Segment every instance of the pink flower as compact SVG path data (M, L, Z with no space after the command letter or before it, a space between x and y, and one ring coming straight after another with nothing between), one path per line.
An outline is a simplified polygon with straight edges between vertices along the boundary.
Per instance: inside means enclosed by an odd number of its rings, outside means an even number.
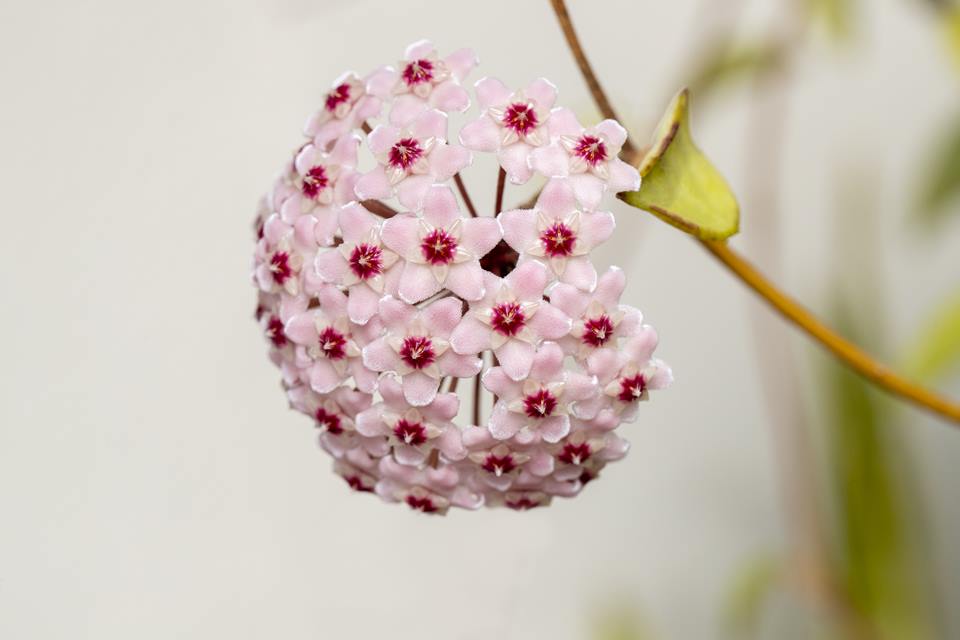
M584 129L570 109L558 108L551 113L549 127L552 143L534 151L530 158L532 169L548 177L569 177L579 201L586 208L595 210L606 190L614 193L637 190L640 184L640 177L636 169L619 159L618 155L626 138L626 132L615 120L605 120L592 129Z
M511 509L519 511L524 511L543 506L548 506L551 500L550 496L541 491L509 491L504 496L504 505Z
M361 199L384 199L396 195L401 205L413 211L419 211L425 193L432 184L447 181L471 162L471 154L464 148L447 144L446 139L447 117L439 111L431 109L423 112L407 128L401 129L392 125L380 125L370 133L367 143L378 162L376 167L359 178L355 186L356 196Z
M277 214L273 214L266 221L263 228L263 236L257 244L255 276L260 289L265 292L284 292L291 295L297 295L300 290L300 272L304 262L302 252L295 246L293 229L282 221Z
M357 324L366 324L376 312L379 300L385 293L395 291L401 270L393 268L397 261L397 255L382 245L379 219L355 202L343 207L338 218L343 241L335 250L318 253L315 262L316 273L324 281L345 287L348 292L348 317Z
M477 100L483 112L479 118L463 127L459 137L460 143L469 149L485 152L496 152L500 164L512 183L519 184L526 183L533 174L528 161L531 151L549 142L547 123L556 95L556 87L543 77L534 81L523 91L514 93L496 78L484 78L476 83Z
M461 302L452 298L445 298L434 302L421 310L388 296L379 303L379 317L384 327L384 335L370 343L363 351L363 363L373 371L391 371L401 375L405 399L413 406L422 407L431 403L436 398L440 376L468 377L478 374L482 364L475 354L463 355L449 350L451 333L461 319Z
M436 450L442 455L441 460L448 462L463 459L466 453L462 443L460 431L452 422L459 408L459 400L455 393L438 394L430 404L415 408L410 407L405 398L400 382L393 376L388 374L381 378L378 389L384 401L357 415L357 430L367 437L386 437L392 448L394 457L398 463L405 465L422 466L432 451Z
M325 96L323 107L310 117L304 128L304 134L313 139L314 144L325 150L329 144L348 133L370 118L377 116L381 109L381 100L367 91L366 83L351 72L347 72L335 80L330 90Z
M334 467L335 472L343 478L351 489L360 492L374 492L378 477L374 475L376 468L376 461L368 456L366 459L373 463L370 469L365 468L343 458L338 458L335 460Z
M452 333L451 342L454 351L460 354L475 354L483 350L492 348L503 369L511 379L520 380L529 374L536 346L543 339L554 340L568 333L572 322L561 312L543 299L547 278L546 268L539 262L531 260L519 266L503 279L488 272L484 274L486 292L481 300L470 304L470 311Z
M556 343L544 342L535 353L529 375L521 381L514 380L500 367L493 367L485 372L482 379L484 386L498 398L493 410L488 427L493 437L499 440L515 439L520 444L537 443L540 439L555 444L570 431L569 414L573 403L597 395L597 386L594 378L574 371L565 371L563 363L564 353Z
M504 240L521 255L521 260L533 257L546 261L557 279L586 291L592 291L596 285L597 273L588 256L591 250L609 238L615 226L613 215L608 212L579 211L573 190L565 180L551 180L542 191L534 209L502 212L498 217L504 232Z
M357 388L366 393L370 393L375 389L376 374L362 365L361 350L379 330L378 322L369 323L365 326L356 325L347 319L347 297L333 287L325 287L319 292L320 308L306 311L295 315L286 323L285 332L288 338L299 345L298 357L309 371L309 384L316 393L328 393L352 376Z
M348 451L361 447L379 457L389 453L389 448L383 438L371 438L358 434L355 423L358 414L371 406L371 395L344 387L338 387L328 394L319 394L303 384L288 390L288 397L292 407L314 419L318 431L321 446L336 458L342 458Z
M465 111L470 105L468 93L460 84L477 63L476 54L470 49L461 49L443 59L439 58L433 46L429 41L421 40L407 47L403 61L399 63L397 71L392 71L393 105L390 114L390 122L398 126L403 126L411 122L426 109L433 108L447 113Z
M642 321L642 314L636 308L618 304L627 280L622 270L612 266L599 280L595 291L591 294L570 285L562 283L555 286L550 293L550 302L574 320L571 332L557 341L567 353L582 361L599 349L609 349L616 350L620 340L635 335L639 329Z
M612 434L591 437L586 431L576 431L563 441L553 446L552 451L556 461L556 469L554 473L554 478L559 481L580 480L586 465L592 465L607 452L608 444L612 443L610 455L622 457L625 452L626 443Z
M587 369L596 376L620 421L630 421L635 418L639 402L648 399L650 390L665 389L673 380L672 371L665 363L652 357L658 341L657 335L652 327L643 326L637 335L627 340L619 351L607 350L598 350L588 358Z
M429 189L424 200L422 217L407 215L394 216L383 224L382 235L384 244L399 255L405 262L398 290L400 298L408 303L415 304L446 288L465 300L478 300L484 295L483 272L479 260L495 246L501 237L500 225L493 218L465 218L461 216L455 196L448 186L436 185Z

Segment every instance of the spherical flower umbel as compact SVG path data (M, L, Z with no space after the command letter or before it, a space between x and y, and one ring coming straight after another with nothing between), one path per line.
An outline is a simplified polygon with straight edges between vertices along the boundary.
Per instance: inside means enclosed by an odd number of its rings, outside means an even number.
M428 514L489 506L524 511L550 505L556 497L574 497L611 462L623 458L630 446L622 435L637 432L642 403L673 380L670 368L653 354L659 338L637 309L621 303L626 275L614 266L598 277L591 253L614 233L614 217L603 206L615 193L639 186L638 172L617 157L627 133L612 119L585 128L567 108L554 108L557 89L542 77L516 91L489 77L474 85L478 111L460 131L448 131L448 114L469 109L471 93L461 84L478 60L469 48L442 55L426 40L409 46L400 62L366 74L345 73L323 93L320 106L257 211L253 279L259 290L255 316L292 408L310 417L322 448L334 458L334 469L351 489ZM484 177L464 173L473 161L472 153L494 155L501 176L488 176L489 185L531 182L541 190L532 207L502 206L520 199L509 186L494 207L470 198Z

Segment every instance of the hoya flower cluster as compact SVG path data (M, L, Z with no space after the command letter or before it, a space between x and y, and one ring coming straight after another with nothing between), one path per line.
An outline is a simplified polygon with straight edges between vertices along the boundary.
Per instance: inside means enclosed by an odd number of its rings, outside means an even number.
M589 254L614 232L614 216L601 208L606 196L639 187L638 172L616 157L627 135L612 119L585 129L569 109L555 107L556 87L542 78L517 91L490 77L474 84L478 114L456 134L449 131L448 116L469 110L472 97L463 82L478 61L466 48L442 58L427 41L410 45L403 60L362 77L349 72L337 80L305 127L306 141L295 151L263 202L257 218L254 279L260 291L257 314L292 407L310 416L318 428L321 446L333 456L335 469L351 487L428 513L444 513L452 506L473 509L486 505L525 509L548 504L554 496L573 497L609 462L623 457L629 447L616 428L635 419L640 402L672 380L669 367L653 357L658 337L637 310L620 302L626 278L616 267L598 275ZM503 210L498 196L496 216L476 212L459 176L482 153L494 154L501 168L501 187L536 180L545 184L532 208Z

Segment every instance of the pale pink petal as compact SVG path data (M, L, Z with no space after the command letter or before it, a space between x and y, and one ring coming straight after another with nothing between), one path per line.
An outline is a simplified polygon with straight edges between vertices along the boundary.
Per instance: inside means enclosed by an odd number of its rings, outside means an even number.
M397 462L403 465L418 467L426 460L426 453L415 447L399 444L394 447L394 456Z
M502 367L491 367L482 375L482 382L484 387L497 396L508 400L512 400L519 395L518 386L516 382L507 376Z
M418 116L411 126L411 131L416 138L434 138L442 140L446 139L448 116L444 113L435 109L428 109Z
M485 255L496 246L502 236L501 228L497 221L491 218L482 217L478 218L465 219L463 223L463 234L460 244L479 258Z
M392 194L392 189L383 167L379 165L369 172L361 176L357 181L355 187L355 193L360 200L389 198Z
M403 389L405 399L412 405L416 407L424 406L430 404L437 394L438 380L437 380L419 371L415 371L403 376Z
M381 299L379 303L379 312L380 318L385 326L390 330L403 332L407 328L417 316L418 312L416 308L392 297L388 296Z
M339 223L345 242L357 242L365 238L376 225L376 221L372 214L367 211L363 206L355 202L347 205L342 208L339 215Z
M574 371L567 371L564 387L564 397L569 400L576 401L586 400L594 396L597 392L597 384L593 377Z
M408 45L404 54L404 59L408 61L412 61L429 57L436 52L434 46L430 40L422 39Z
M577 199L584 208L589 210L596 209L600 204L605 188L605 182L599 178L589 173L575 174L568 177L576 195Z
M315 269L318 275L324 280L328 282L339 282L347 273L348 266L342 255L338 252L334 250L319 252L315 260Z
M448 421L453 419L458 412L460 402L457 393L443 393L437 395L434 402L428 407L423 411L433 419L443 421Z
M542 420L539 426L538 430L543 440L549 443L555 443L559 441L569 433L570 429L569 419L567 415L558 415L556 416L550 416Z
M602 304L607 307L612 307L616 305L626 286L626 277L622 269L616 266L612 266L599 278L595 294L596 299Z
M587 369L589 373L596 376L602 381L609 381L614 377L619 369L621 357L617 352L611 349L599 349L590 354L587 360Z
M505 104L510 98L513 92L498 79L490 77L484 77L475 84L475 88L480 109L485 110L490 107Z
M542 175L549 177L564 177L569 174L570 158L566 151L556 144L552 144L536 148L530 154L530 164L533 170Z
M504 278L504 282L521 300L541 300L548 279L546 267L538 261L530 260L520 265Z
M650 359L658 343L658 336L656 331L650 326L644 326L638 335L628 340L623 346L623 352L640 366Z
M661 361L657 360L655 362L656 368L655 372L650 378L648 382L648 388L656 390L667 388L674 381L672 370L671 368Z
M359 285L351 287L347 303L347 309L350 320L355 323L361 325L365 325L378 312L378 302L381 296L367 286Z
M431 331L432 335L447 338L459 323L462 316L460 301L452 298L443 298L432 303L421 311L421 318L424 323Z
M366 89L369 93L382 99L388 99L397 83L399 78L399 73L394 69L388 66L383 66L372 72L366 79Z
M362 354L364 366L374 371L391 371L396 369L398 359L396 353L387 343L385 338L380 338L363 348Z
M397 197L402 206L413 211L420 211L423 199L426 193L433 181L430 176L424 175L414 175L406 178L396 185Z
M544 342L539 347L533 360L530 376L533 380L542 381L550 381L558 378L563 368L564 353L556 343L552 342Z
M418 303L438 292L441 288L430 268L425 265L408 262L403 266L403 275L401 279L398 292L401 299L410 304Z
M528 85L524 92L527 97L534 100L540 109L549 110L552 108L557 96L557 89L555 85L545 78L538 78Z
M333 367L327 360L319 360L310 368L309 379L311 388L318 393L326 393L334 389L342 382L343 378Z
M469 95L466 90L454 81L448 80L437 85L431 93L429 101L430 106L447 113L454 112L462 112L468 110L470 103Z
M530 321L530 326L542 337L546 339L555 340L569 333L572 323L568 317L550 304L544 303L540 307L536 313Z
M595 288L597 281L597 274L594 266L587 256L574 256L566 260L566 265L560 277L561 281L571 285L581 290L589 292Z
M383 104L380 98L372 95L365 95L358 100L354 108L353 118L355 123L362 123L366 120L379 116Z
M498 402L491 415L488 424L488 428L491 435L498 440L506 440L514 436L524 424L526 421L515 413L508 410L505 402Z
M636 334L642 323L643 317L641 312L634 308L625 305L620 307L624 314L623 318L617 327L616 332L619 337L628 337Z
M452 225L455 220L461 216L455 195L449 186L436 184L430 187L425 194L423 201L423 216L426 221L435 227L446 228Z
M453 461L461 460L466 457L467 452L463 444L461 434L459 429L455 427L445 427L441 434L436 440L436 446L448 460Z
M428 103L419 97L413 94L404 94L398 96L393 99L389 117L390 123L398 127L406 127L421 115L429 107Z
M543 477L551 474L554 469L554 458L546 452L542 450L534 452L530 460L524 465L525 470L537 476Z
M622 147L627 137L627 132L617 121L610 119L605 119L595 127L595 130L606 138L608 142L608 150L612 155L616 155Z
M578 136L583 132L583 128L574 114L569 108L561 107L552 110L548 121L548 125L551 137L568 136Z
M500 164L513 184L523 184L529 180L533 172L528 162L531 150L531 146L523 142L517 142L499 150L498 159Z
M317 292L317 296L322 310L330 317L336 318L345 315L347 307L347 298L341 291L334 286L327 286Z
M571 285L561 283L552 288L550 294L550 303L572 318L578 318L584 313L590 302L590 297L584 292Z
M453 350L460 354L474 355L490 346L490 329L470 314L466 314L453 332L450 340Z
M514 339L510 339L494 351L505 373L514 380L520 380L528 376L531 368L535 348L529 343Z
M479 62L477 55L473 49L468 48L464 48L456 51L444 58L446 64L451 73L458 82L462 82L464 79Z
M617 158L615 158L608 162L608 170L609 174L608 187L612 193L618 193L628 191L635 191L639 189L640 185L640 177L636 168Z
M403 397L402 386L400 380L396 376L387 374L381 378L378 388L380 394L388 405L395 408L400 409L405 407L406 402Z
M523 254L538 242L537 218L535 210L514 210L500 213L497 218L502 228L504 241L519 253Z
M437 181L444 181L452 177L463 169L471 164L472 158L470 151L461 146L444 144L436 147L429 157L431 172Z
M381 240L387 247L399 255L405 257L418 255L420 251L419 224L417 218L411 215L402 214L392 217L384 222L381 229Z
M463 378L475 376L482 369L482 361L478 358L468 355L462 355L452 351L448 351L441 356L437 361L443 375L450 375Z
M301 313L290 318L284 327L284 333L289 339L298 344L307 345L313 344L318 338L316 326L313 313Z
M392 146L396 143L399 138L399 130L396 126L383 125L379 125L371 131L367 138L367 144L373 154L378 155L387 153Z
M552 179L546 184L537 200L536 208L542 211L552 218L561 218L565 217L576 209L576 196L568 180L560 179Z
M341 138L336 142L330 153L330 160L334 163L343 167L355 167L357 163L358 151L360 139L357 135L349 135Z
M501 128L487 115L482 115L477 119L465 125L461 130L458 138L461 145L472 150L484 152L493 152L499 149Z
M444 286L456 295L465 300L473 302L482 299L486 292L483 283L483 270L477 260L473 260L463 263L450 265Z
M360 413L356 416L355 422L356 430L362 435L368 437L373 437L381 435L385 433L386 429L381 419L382 407L374 407Z

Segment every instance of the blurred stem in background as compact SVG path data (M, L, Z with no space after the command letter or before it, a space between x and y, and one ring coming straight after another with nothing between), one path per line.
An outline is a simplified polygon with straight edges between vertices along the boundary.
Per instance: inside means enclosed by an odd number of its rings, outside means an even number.
M769 558L753 561L737 582L728 610L728 631L738 636L755 634L759 614L777 589L804 600L813 611L813 634L847 638L933 638L939 627L929 559L919 552L925 518L914 490L909 454L902 442L903 417L864 378L830 360L822 365L826 414L821 421L827 441L819 468L809 443L811 434L796 393L799 371L792 357L783 357L781 328L754 313L753 320L777 449L791 549L785 561ZM690 86L698 98L722 83L741 76L752 79L750 140L747 145L748 203L765 217L751 219L752 251L769 270L779 271L779 169L791 55L799 49L807 20L793 22L773 37L746 47L733 39L734 18L726 36L693 40L711 43L703 48L703 63L692 71ZM909 370L922 380L960 361L960 295L935 312L914 353ZM920 209L941 214L960 193L960 138L948 138L927 177ZM822 20L836 42L851 37L854 5L850 0L806 0L806 18ZM607 118L615 116L578 42L563 0L550 0L600 110ZM852 320L850 296L839 296L834 320L844 333L866 342L866 332ZM960 50L960 10L949 3L935 2L947 25L948 41L955 56ZM863 291L880 271L875 264L853 287ZM854 306L861 317L867 307L880 311L882 300ZM818 499L817 468L825 469L824 494ZM717 256L737 271L735 256ZM943 415L951 416L956 408L943 400ZM843 206L836 218L849 218L851 206ZM853 204L864 215L874 208ZM844 247L858 244L847 237ZM871 227L862 219L859 229Z

